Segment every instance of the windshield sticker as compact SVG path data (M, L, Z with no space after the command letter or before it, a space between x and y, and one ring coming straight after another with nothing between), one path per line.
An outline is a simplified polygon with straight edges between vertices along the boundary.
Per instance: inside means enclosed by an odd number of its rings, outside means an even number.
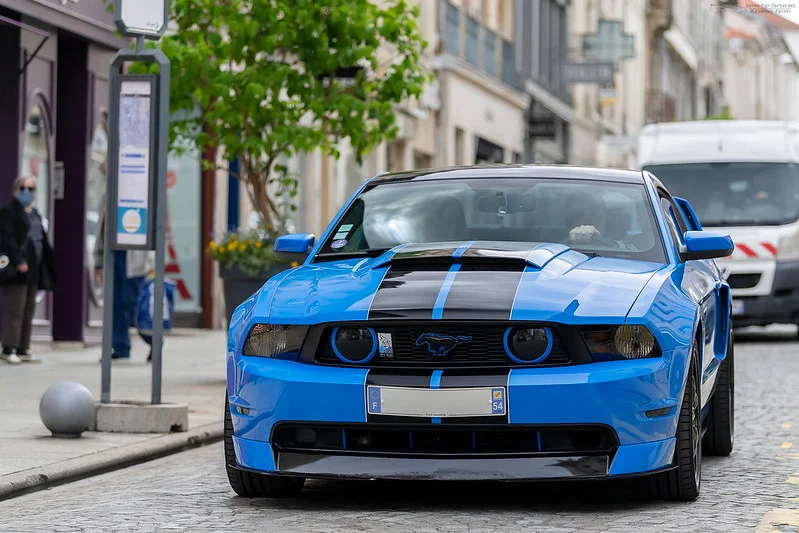
M341 232L348 232L352 229L353 225L354 224L345 224L347 225L342 225L338 230L339 234Z
M336 240L331 244L331 248L334 249L339 249L343 247L347 244L347 240L343 239L339 239L341 240Z
M339 232L334 236L334 240L346 239L348 235L348 233L346 232Z

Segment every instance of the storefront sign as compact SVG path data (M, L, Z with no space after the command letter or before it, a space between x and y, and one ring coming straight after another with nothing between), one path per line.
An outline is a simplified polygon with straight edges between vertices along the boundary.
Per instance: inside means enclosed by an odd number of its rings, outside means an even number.
M153 137L154 127L152 122L155 115L154 98L155 78L148 76L122 76L119 106L119 155L117 181L115 248L126 248L153 249L152 227L154 200Z
M115 22L122 35L129 36L143 36L150 39L159 39L166 32L168 21L168 0L115 0Z
M578 83L601 84L613 83L614 77L614 72L613 63L609 62L602 62L590 63L585 62L581 63L567 63L563 65L563 76L566 83Z

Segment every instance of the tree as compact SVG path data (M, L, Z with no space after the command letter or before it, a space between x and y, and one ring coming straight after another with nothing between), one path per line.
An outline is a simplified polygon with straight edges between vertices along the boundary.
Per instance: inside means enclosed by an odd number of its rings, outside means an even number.
M172 122L170 139L192 138L200 150L208 146L223 148L225 160L237 157L241 167L236 177L245 182L254 206L272 237L276 236L279 213L274 191L296 194L296 180L280 162L283 157L318 150L337 157L336 142L347 137L359 158L379 143L395 135L394 105L420 95L427 80L419 60L426 43L420 37L417 6L402 0L324 0L171 0L171 20L176 31L164 37L158 44L172 62L171 110L199 110L195 117Z

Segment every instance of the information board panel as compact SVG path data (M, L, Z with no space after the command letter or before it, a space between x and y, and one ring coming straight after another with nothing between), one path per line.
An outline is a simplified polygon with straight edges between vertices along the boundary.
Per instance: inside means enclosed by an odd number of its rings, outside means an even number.
M119 145L116 184L115 220L115 230L114 249L153 249L153 217L155 206L154 198L156 178L154 168L154 141L156 110L154 99L156 85L154 76L122 76L120 83L118 130Z

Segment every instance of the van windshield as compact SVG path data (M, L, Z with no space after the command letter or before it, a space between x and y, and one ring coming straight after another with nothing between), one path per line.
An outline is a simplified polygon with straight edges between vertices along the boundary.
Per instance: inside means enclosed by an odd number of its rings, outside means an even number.
M696 212L703 226L755 226L788 224L799 219L799 169L794 163L691 163L687 164L653 165L643 168L658 178L673 195L687 199Z

